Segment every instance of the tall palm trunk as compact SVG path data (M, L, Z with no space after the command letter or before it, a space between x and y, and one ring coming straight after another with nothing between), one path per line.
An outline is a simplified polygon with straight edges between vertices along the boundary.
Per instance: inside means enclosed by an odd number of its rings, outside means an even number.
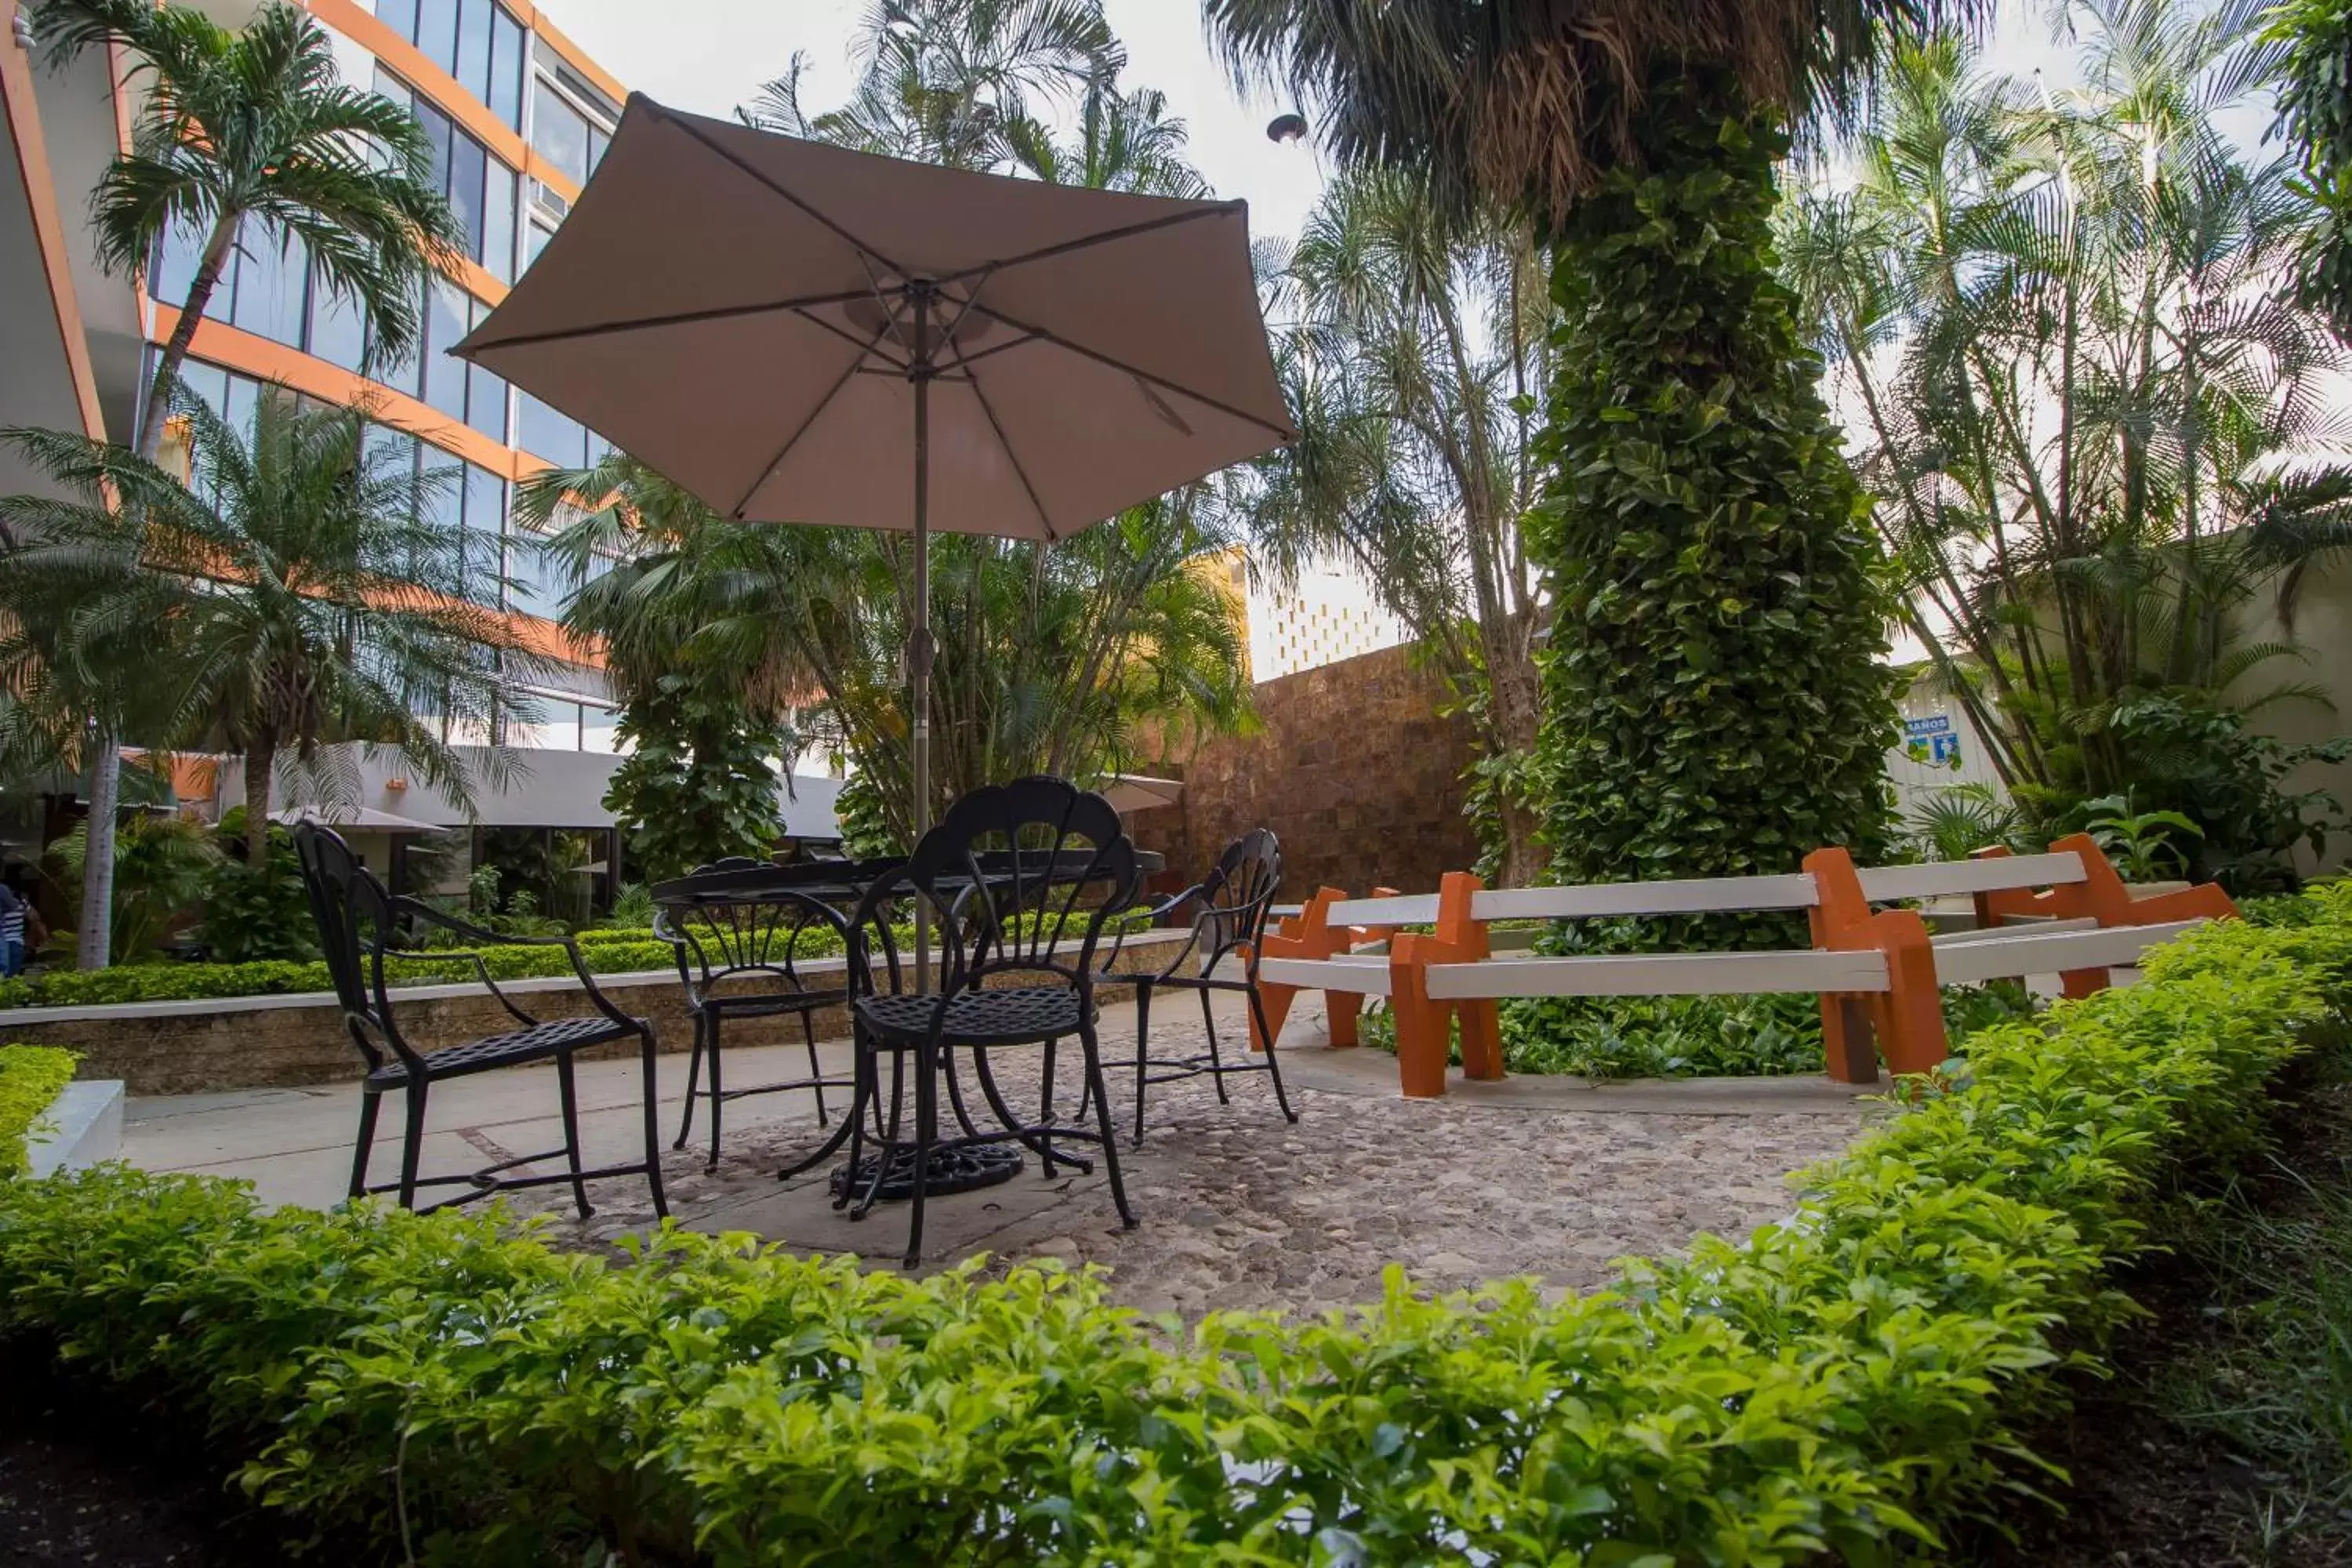
M247 863L257 870L264 869L268 862L272 775L277 749L274 737L262 737L247 746L244 761L244 793Z
M116 829L119 811L121 739L101 714L98 720L90 748L87 847L77 942L77 966L87 971L110 964ZM151 461L159 454L167 425L169 395L222 272L239 222L236 214L224 213L215 225L173 332L162 349L139 428L137 452Z

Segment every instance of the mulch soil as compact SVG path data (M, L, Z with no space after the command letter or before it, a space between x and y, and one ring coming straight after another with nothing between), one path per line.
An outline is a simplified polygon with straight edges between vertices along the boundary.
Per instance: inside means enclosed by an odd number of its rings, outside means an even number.
M178 1429L111 1391L57 1373L44 1348L0 1342L0 1568L241 1568L289 1559L284 1541L226 1480L238 1459L197 1434Z
M2025 1438L2030 1449L2064 1468L2071 1484L2032 1479L2060 1508L2045 1509L2021 1502L2003 1521L2013 1539L1989 1528L1964 1530L1954 1542L1953 1562L2000 1568L2352 1568L2352 1515L2314 1516L2264 1545L2261 1522L2265 1513L2284 1523L2296 1510L2279 1477L2221 1435L2169 1421L2148 1393L2168 1366L2188 1361L2212 1332L2210 1282L2180 1258L2158 1253L2126 1273L2116 1284L2151 1316L2122 1329L2111 1350L2112 1378L2077 1380L2070 1416ZM2335 1179L2352 1160L2352 1084L2315 1084L2306 1072L2283 1085L2277 1149L2281 1163L2310 1179ZM2282 1173L2252 1183L2263 1211L2284 1215L2304 1205L2302 1190Z

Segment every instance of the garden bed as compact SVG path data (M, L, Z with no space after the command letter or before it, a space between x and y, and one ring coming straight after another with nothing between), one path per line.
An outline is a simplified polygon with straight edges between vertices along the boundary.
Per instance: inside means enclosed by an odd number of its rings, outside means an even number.
M2098 1359L2131 1322L2109 1290L2180 1162L2221 1170L2258 1159L2269 1082L2330 1019L2352 973L2352 889L2315 894L2315 923L2289 931L2224 922L2152 957L2145 983L1979 1033L1956 1076L1811 1178L1793 1223L1627 1268L1612 1290L1553 1302L1526 1282L1433 1299L1393 1274L1379 1304L1313 1321L1212 1313L1186 1338L1160 1338L1103 1301L1100 1283L1048 1268L913 1280L672 1234L627 1266L554 1250L476 1217L271 1213L219 1183L118 1173L0 1189L0 1327L28 1343L70 1338L92 1371L158 1390L236 1443L265 1502L329 1530L441 1531L447 1562L596 1560L737 1568L803 1561L1187 1562L1220 1553L1271 1562L1610 1561L1951 1560L1948 1531L1972 1513L2016 1514L2021 1486L2049 1486L2021 1457L2069 1396L2065 1368Z

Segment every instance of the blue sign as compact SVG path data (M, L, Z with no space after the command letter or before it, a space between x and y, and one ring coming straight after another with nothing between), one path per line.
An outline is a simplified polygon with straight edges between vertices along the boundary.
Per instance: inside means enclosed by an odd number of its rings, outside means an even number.
M1916 763L1957 771L1961 765L1960 740L1948 715L1937 714L1924 718L1909 719L1905 721L1906 755Z

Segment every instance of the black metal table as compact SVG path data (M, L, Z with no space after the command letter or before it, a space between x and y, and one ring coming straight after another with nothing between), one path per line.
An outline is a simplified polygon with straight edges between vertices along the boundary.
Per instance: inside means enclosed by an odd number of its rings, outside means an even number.
M907 864L903 857L857 861L815 861L792 865L765 864L697 873L656 885L652 890L656 901L732 905L810 900L851 910ZM945 1159L936 1152L923 1188L927 1196L945 1195L1003 1184L1018 1174L1024 1157L1021 1145L985 1145L957 1151ZM848 1118L808 1157L778 1172L780 1181L802 1174L833 1157L848 1139L852 1125ZM950 1110L967 1135L978 1135L950 1057L942 1063ZM886 1173L880 1191L882 1198L903 1199L912 1195L911 1150L900 1153L906 1170ZM855 1173L845 1162L830 1174L829 1183L835 1194L869 1183L874 1155L868 1155ZM1137 851L1138 871L1149 875L1164 868L1164 858L1155 852ZM1064 852L1074 869L1063 881L1075 881L1092 859L1091 852ZM1056 1151L1055 1161L1091 1173L1091 1163ZM894 1120L904 1092L902 1076L894 1070L891 1100ZM991 1076L983 1048L973 1053L974 1067L985 1081ZM1001 1099L992 1080L982 1084L992 1103ZM956 879L941 879L941 889L953 888ZM982 868L984 877L990 868L984 856Z

